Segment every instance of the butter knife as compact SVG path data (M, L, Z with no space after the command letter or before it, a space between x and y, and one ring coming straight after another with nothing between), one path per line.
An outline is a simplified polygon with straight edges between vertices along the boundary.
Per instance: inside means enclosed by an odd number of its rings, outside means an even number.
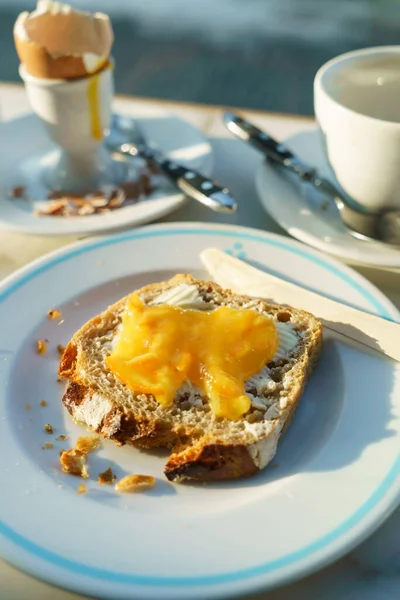
M230 289L234 292L260 298L268 299L279 304L284 304L299 308L310 312L320 319L324 327L338 334L348 340L369 348L395 360L400 362L400 324L356 309L275 277L221 251L213 248L208 248L201 253L200 258L211 277L221 286Z
M105 140L106 146L111 153L129 158L139 156L148 163L154 165L179 189L187 196L201 203L216 212L233 213L237 208L237 203L229 190L199 172L163 155L158 149L151 148L147 143L138 124L135 120L114 114L111 127Z

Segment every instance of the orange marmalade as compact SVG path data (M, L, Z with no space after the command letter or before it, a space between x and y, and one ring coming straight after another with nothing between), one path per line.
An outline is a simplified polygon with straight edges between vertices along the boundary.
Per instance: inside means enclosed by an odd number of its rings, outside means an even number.
M122 317L122 328L112 353L106 360L109 368L124 384L134 391L153 395L160 404L166 407L171 406L178 388L187 378L207 395L214 415L236 420L250 409L250 400L244 391L244 384L247 379L259 372L274 355L278 347L278 333L272 320L261 314L249 309L236 309L223 306L212 311L200 311L168 305L144 305L137 294L132 294L129 298Z

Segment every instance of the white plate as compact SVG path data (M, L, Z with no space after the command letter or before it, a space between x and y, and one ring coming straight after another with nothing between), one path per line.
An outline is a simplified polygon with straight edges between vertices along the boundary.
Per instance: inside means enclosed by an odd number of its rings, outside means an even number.
M63 385L56 382L57 344L65 344L83 322L135 287L182 272L204 275L198 254L209 245L233 252L291 280L364 309L396 319L400 314L380 292L351 270L292 240L254 230L234 226L190 224L159 225L73 245L39 260L7 279L0 287L0 321L1 325L0 390L0 480L4 558L13 564L52 583L100 598L218 598L268 588L317 570L351 549L387 517L400 497L400 467L400 366L373 354L364 354L327 336L321 360L307 388L295 418L278 451L276 465L247 480L200 485L172 485L163 478L164 455L146 453L105 442L100 452L90 457L91 477L86 495L77 496L78 479L60 472L57 459L60 446L71 446L82 429L72 423L61 403ZM156 488L147 494L120 496L110 487L97 485L96 474L111 465L119 477L132 471L156 476ZM47 337L50 351L41 357L35 353L35 340ZM69 434L68 442L55 442L54 449L42 450L42 445L61 433ZM47 309L56 306L63 310L60 324L47 318ZM56 429L53 437L42 430L47 421ZM43 398L49 403L44 409L39 404Z
M280 174L271 164L262 161L256 175L256 187L263 206L267 211L290 235L311 246L347 261L371 266L400 268L400 251L386 245L355 239L345 228L333 203L324 201L324 197L313 189L309 184L294 185ZM308 163L318 168L321 173L335 182L335 178L326 160L319 132L315 130L303 132L285 140L285 144Z
M25 161L24 172L31 173L33 164L50 159L54 147L50 142L35 115L31 114L0 125L0 150L1 154L0 175L0 229L38 235L74 235L97 234L123 228L141 225L165 216L178 208L186 201L186 197L178 190L170 185L157 190L146 200L111 212L83 217L38 217L34 215L32 205L22 200L10 199L3 188L10 182L15 185L22 181L14 171ZM135 117L139 122L147 143L160 149L165 155L202 172L210 176L212 168L212 148L202 133L189 123L170 113L160 111L156 116L138 108L135 112Z

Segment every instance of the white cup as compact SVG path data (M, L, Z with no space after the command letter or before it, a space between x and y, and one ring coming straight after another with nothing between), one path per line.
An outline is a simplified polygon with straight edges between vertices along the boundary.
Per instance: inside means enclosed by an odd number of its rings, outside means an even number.
M400 46L388 46L360 50L341 55L328 62L319 69L314 81L314 106L316 118L322 133L327 157L331 167L340 185L353 200L369 212L376 212L384 208L400 208Z
M46 183L51 189L61 189L65 191L82 191L100 187L110 176L111 160L102 145L105 130L110 126L113 94L113 69L110 63L102 71L90 76L74 80L61 80L38 78L28 74L23 64L19 66L19 73L24 82L31 106L45 127L49 137L60 149L58 155L52 164L48 166L45 173Z

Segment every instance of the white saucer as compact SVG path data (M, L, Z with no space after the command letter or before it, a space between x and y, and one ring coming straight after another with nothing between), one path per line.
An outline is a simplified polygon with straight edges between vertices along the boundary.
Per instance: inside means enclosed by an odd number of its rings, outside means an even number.
M14 176L23 161L26 170L31 162L37 163L41 160L48 160L55 148L49 140L35 115L30 114L0 125L0 148L1 152L0 175L0 229L38 235L74 235L97 234L128 227L144 224L160 218L176 210L186 201L186 197L178 190L169 184L157 190L144 201L106 213L76 217L34 216L34 204L18 199L10 199L5 189L18 184ZM207 175L211 175L212 163L212 148L201 132L187 122L167 112L160 112L152 116L137 109L135 114L146 140L150 145L158 147L164 154Z
M262 162L256 174L256 187L263 206L270 215L291 235L309 245L352 263L381 267L400 268L400 251L382 244L355 239L345 228L333 203L325 201L324 197L307 184L294 185L268 162ZM318 130L302 132L285 140L286 145L309 164L318 168L319 172L334 181L334 176L325 158L321 140Z

